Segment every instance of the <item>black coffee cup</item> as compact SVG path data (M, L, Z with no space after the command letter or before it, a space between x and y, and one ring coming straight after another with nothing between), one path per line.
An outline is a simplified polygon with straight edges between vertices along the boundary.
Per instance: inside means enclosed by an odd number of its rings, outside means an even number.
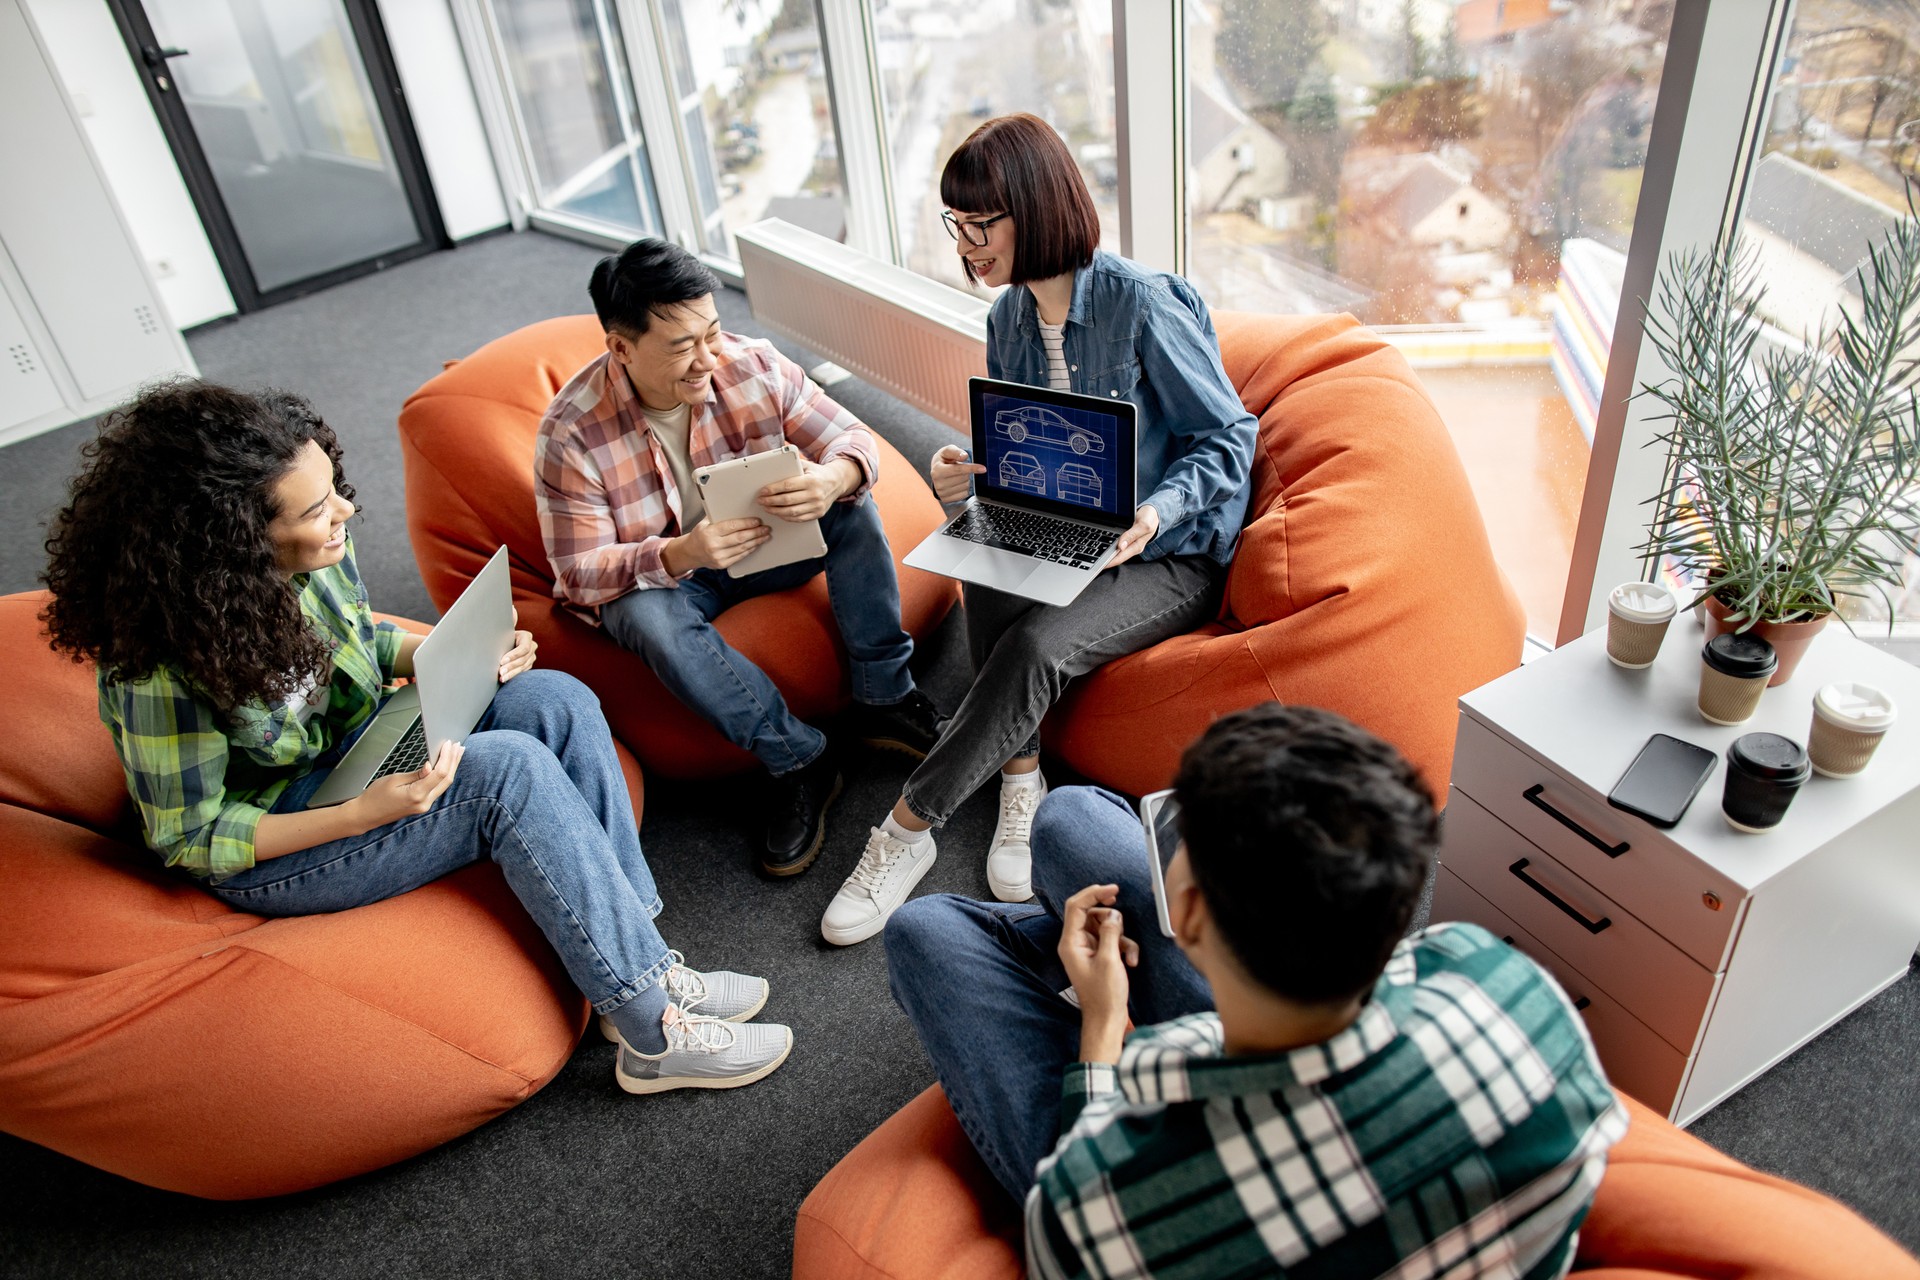
M1762 696L1778 665L1777 654L1769 642L1757 635L1724 633L1711 638L1702 649L1701 679L1697 699L1698 709L1703 717L1717 724L1734 725L1750 719L1757 710Z
M1812 771L1806 751L1795 741L1774 733L1751 733L1738 738L1729 746L1722 809L1726 821L1737 830L1752 833L1766 832L1779 824L1792 800Z

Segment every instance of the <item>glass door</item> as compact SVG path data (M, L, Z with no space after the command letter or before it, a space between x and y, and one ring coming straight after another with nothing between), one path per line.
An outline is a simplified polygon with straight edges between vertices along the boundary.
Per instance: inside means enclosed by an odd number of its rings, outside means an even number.
M445 242L377 19L363 0L120 0L115 6L237 301L243 310L270 304L439 247Z

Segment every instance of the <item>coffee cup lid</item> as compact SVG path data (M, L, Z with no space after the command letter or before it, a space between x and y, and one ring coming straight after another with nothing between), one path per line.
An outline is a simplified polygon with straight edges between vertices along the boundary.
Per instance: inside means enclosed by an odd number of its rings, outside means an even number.
M1670 620L1677 613L1678 604L1673 594L1664 584L1634 581L1616 586L1609 595L1609 607L1615 613L1631 622L1646 623L1658 623Z
M1804 781L1812 769L1807 754L1799 744L1781 735L1769 733L1751 733L1736 739L1728 749L1729 765L1754 778L1769 781Z
M1768 641L1754 634L1721 633L1709 640L1703 648L1702 657L1707 664L1723 674L1742 679L1770 675L1777 668L1778 660L1774 648Z
M1884 729L1895 720L1896 708L1891 697L1879 689L1865 684L1850 682L1839 682L1823 686L1814 697L1815 712L1823 719L1842 728L1864 731Z

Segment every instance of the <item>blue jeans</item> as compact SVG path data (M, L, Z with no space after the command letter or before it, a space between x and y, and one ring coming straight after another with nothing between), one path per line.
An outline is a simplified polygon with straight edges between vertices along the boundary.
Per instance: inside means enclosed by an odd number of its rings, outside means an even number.
M884 933L891 989L917 1032L962 1127L999 1181L1016 1200L1024 1200L1039 1162L1058 1142L1062 1073L1079 1056L1080 1012L1059 994L1069 985L1057 953L1064 900L1090 884L1115 883L1126 934L1140 945L1140 964L1130 971L1129 1013L1139 1027L1214 1008L1211 988L1157 923L1143 834L1135 811L1120 796L1089 786L1052 791L1036 813L1032 835L1032 872L1037 904L1003 906L948 894L918 898L900 906Z
M582 683L564 673L533 669L501 686L483 720L465 741L465 754L449 786L428 810L364 833L267 860L207 888L238 910L269 916L296 916L345 910L403 894L486 857L500 866L511 889L555 950L572 981L599 1013L611 1013L654 985L670 966L668 951L652 921L663 905L641 849L625 783L598 700ZM318 769L300 779L275 803L277 813L301 808L327 772Z
M772 775L784 775L812 763L826 748L825 734L795 718L772 680L724 640L712 623L720 614L740 601L801 586L825 568L831 608L850 661L853 699L874 706L902 701L915 688L908 666L914 643L902 627L895 565L876 506L867 502L834 502L819 523L828 549L824 556L734 579L720 570L699 569L672 588L636 589L601 607L599 618L618 644L641 657L676 698L707 720L733 744L754 754Z

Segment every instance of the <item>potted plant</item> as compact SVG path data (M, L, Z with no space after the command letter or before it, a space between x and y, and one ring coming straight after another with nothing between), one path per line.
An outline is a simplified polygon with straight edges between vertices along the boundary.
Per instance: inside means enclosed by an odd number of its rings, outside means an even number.
M1920 407L1920 224L1909 195L1909 207L1859 273L1860 299L1801 343L1764 323L1756 254L1732 239L1705 254L1676 253L1661 275L1646 331L1670 376L1641 390L1666 408L1657 440L1671 451L1643 548L1654 564L1669 556L1699 584L1710 633L1756 630L1781 652L1774 685L1786 681L1813 636L1844 603L1878 594L1887 604L1920 533Z

